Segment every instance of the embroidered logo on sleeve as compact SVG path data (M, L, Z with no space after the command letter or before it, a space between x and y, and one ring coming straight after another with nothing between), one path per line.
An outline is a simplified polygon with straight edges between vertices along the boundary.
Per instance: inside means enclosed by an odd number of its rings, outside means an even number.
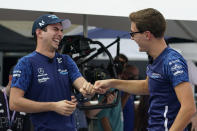
M181 62L178 58L177 60L174 60L169 62L170 68L170 69L172 72L174 76L176 76L184 73L183 68L181 64Z
M21 75L21 70L14 70L13 73L13 77L20 77Z

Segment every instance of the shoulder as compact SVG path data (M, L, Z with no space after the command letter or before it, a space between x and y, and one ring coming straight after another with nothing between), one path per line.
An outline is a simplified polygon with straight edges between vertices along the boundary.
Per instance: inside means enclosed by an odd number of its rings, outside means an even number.
M33 52L29 54L25 56L24 56L18 60L18 63L27 63L33 58L37 55L35 54L37 53Z
M177 63L186 63L186 61L180 53L175 50L171 48L168 48L168 52L167 53L165 58L164 56L164 63L170 66L171 65L173 65Z

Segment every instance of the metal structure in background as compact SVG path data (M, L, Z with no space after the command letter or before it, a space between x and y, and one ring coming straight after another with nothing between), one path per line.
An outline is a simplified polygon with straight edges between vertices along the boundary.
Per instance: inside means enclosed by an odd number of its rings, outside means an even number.
M110 73L105 70L104 70L97 66L93 66L90 68L91 67L87 64L97 56L103 52L105 52L109 58L109 62L112 66L113 77L114 75L116 79L117 77L117 75L115 66L113 62L113 59L110 53L107 49L102 43L98 41L94 41L90 39L83 36L77 35L75 36L64 36L64 37L61 42L61 53L64 54L69 54L77 64L83 74L84 77L93 84L96 80L100 80L109 78L109 77L107 73ZM114 92L118 95L117 96L115 102L111 104L101 103L103 104L97 104L99 103L98 99L100 95L101 94L96 94L92 99L84 98L81 93L80 94L77 90L73 90L74 93L79 103L77 106L80 109L86 110L97 109L109 108L113 107L117 105L120 99L120 95L118 90L109 91L105 94L102 96L106 96L106 94ZM94 44L99 45L100 48L98 49L91 49L89 45L91 44ZM83 104L88 101L89 101L90 105ZM73 54L78 54L78 56L73 57ZM91 105L91 103L95 103L96 100L96 104ZM111 44L113 44L119 41L117 41L116 39L116 41ZM93 52L96 51L96 53Z

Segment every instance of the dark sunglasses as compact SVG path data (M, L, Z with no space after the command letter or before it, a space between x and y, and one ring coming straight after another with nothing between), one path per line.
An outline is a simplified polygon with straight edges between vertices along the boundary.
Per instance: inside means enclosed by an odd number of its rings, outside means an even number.
M143 31L139 31L137 32L131 32L129 33L131 37L135 37L133 36L138 33L143 33Z

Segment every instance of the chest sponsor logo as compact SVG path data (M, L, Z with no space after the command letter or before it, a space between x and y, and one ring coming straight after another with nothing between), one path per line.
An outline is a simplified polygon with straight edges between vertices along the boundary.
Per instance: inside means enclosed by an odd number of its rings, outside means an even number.
M58 63L62 63L62 58L56 58L58 62Z
M19 112L19 114L25 116L27 114L24 112Z
M47 73L45 73L43 68L38 68L38 82L41 83L45 82L50 79L51 78L49 78Z
M58 69L58 70L61 75L65 75L69 73L68 72L67 69L61 70L63 69Z
M151 78L156 78L154 79L158 78L161 78L161 75L157 73L152 73L151 76Z
M2 109L1 108L0 113L4 113L4 110Z

